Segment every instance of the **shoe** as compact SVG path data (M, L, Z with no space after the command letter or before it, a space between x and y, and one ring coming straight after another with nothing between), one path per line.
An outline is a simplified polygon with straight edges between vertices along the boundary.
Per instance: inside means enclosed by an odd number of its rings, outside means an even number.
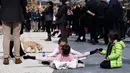
M81 42L81 39L78 38L75 42Z
M35 60L37 58L35 56L31 56L27 55L28 56L23 56L23 59L31 59Z
M77 66L79 68L84 68L85 66L86 65L82 63L78 63Z
M45 39L45 41L51 41L51 39Z
M88 43L92 43L92 40L88 40Z
M41 64L46 65L50 65L50 62L46 61L42 61Z
M9 58L4 58L3 64L5 65L9 65Z
M15 64L19 64L22 63L21 59L19 58L15 58Z
M100 42L99 41L95 41L96 44Z
M54 63L53 62L50 66L51 68L56 69L57 69Z
M29 59L29 55L25 56L23 56L23 59Z
M81 42L86 42L86 39L82 39L84 40L81 40Z
M97 43L93 40L91 41L92 45L95 45Z

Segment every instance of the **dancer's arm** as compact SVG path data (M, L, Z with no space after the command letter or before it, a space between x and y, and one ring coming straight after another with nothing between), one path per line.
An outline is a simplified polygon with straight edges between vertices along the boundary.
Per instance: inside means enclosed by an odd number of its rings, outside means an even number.
M81 53L71 48L71 52L69 53L76 55L83 55Z
M36 60L41 61L52 61L56 59L56 57L40 57L36 56Z
M89 56L87 55L92 55L96 53L98 49L97 49L87 52L84 53L79 55L75 55L77 58L82 57Z
M47 56L50 57L56 56L56 55L59 51L57 47L52 53Z

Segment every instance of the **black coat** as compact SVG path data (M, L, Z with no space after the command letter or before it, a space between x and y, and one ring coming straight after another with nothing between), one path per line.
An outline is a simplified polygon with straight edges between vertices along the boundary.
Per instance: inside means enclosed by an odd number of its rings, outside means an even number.
M58 10L58 12L56 16L58 20L57 20L59 24L64 23L67 21L67 5L61 5Z
M27 6L27 1L25 0L0 0L0 7L1 5L0 12L0 20L4 21L15 22L22 22L24 18L24 13L26 12L25 9L26 4Z
M53 7L49 6L51 7L48 7L46 8L44 13L45 19L45 21L53 21Z

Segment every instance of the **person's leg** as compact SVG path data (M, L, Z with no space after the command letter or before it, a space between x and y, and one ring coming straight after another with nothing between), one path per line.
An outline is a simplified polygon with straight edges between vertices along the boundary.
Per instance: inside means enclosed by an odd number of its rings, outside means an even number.
M14 41L10 41L10 55L13 59L14 57L14 55L12 51L14 46Z
M61 38L67 38L66 31L66 23L61 24L59 25L61 32Z
M109 31L109 30L106 26L104 29L104 41L106 45L109 43L108 37Z
M22 56L26 54L23 50L21 43L20 45L20 56Z
M110 69L111 68L110 65L110 61L103 61L100 65L100 67L106 69Z
M34 56L26 55L28 56L23 56L24 59L29 59L41 61L51 61L55 60L55 57L42 57Z
M85 42L86 40L85 35L86 37L85 27L82 26L82 29L81 36L83 36L83 39L80 41Z
M11 23L9 22L2 22L3 24L2 23L3 30L2 28L3 32L3 45L4 59L3 64L8 65L9 63L9 58L8 60L9 56L9 54L10 48L9 50L10 39L11 25Z
M14 48L15 62L16 64L20 64L22 61L20 59L20 36L21 24L19 23L13 23L13 32L14 44Z
M37 27L37 21L34 21L34 32L38 31L37 30L38 25Z
M79 26L77 30L78 30L78 37L76 41L74 42L81 42L82 30L81 26Z
M27 20L26 23L26 27L25 25L26 29L26 32L30 32L31 27L30 22L30 20Z
M50 32L51 27L50 29L52 22L51 21L47 21L46 24L47 35L48 35L47 39L44 41L51 41L51 30Z

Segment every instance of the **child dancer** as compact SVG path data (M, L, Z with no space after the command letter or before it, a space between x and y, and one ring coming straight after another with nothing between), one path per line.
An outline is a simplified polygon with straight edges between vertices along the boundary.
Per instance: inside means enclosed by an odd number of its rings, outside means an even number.
M66 38L60 38L58 42L59 48L58 46L55 50L54 48L54 51L50 54L47 56L52 57L56 56L61 53L61 47L66 44L68 44L68 42ZM71 48L70 51L71 54L80 55L81 53L77 51L75 51L75 50Z
M52 53L47 56L50 57L54 57L58 55L59 54L61 54L61 47L66 44L68 44L68 42L66 38L60 38L58 42L59 47L56 48ZM81 53L71 48L70 51L71 54L76 55L81 55ZM50 63L46 61L42 61L42 64L48 64ZM78 62L83 64L84 63L80 60L78 60Z
M89 55L91 55L97 52L97 50L92 51L88 52L83 53L85 54L73 55L70 53L71 49L69 45L65 44L66 45L63 45L61 49L61 53L55 57L44 57L30 56L29 55L22 57L25 59L30 59L43 61L47 61L51 62L50 66L56 69L65 69L72 68L85 67L82 65L78 65L78 58L83 57Z

